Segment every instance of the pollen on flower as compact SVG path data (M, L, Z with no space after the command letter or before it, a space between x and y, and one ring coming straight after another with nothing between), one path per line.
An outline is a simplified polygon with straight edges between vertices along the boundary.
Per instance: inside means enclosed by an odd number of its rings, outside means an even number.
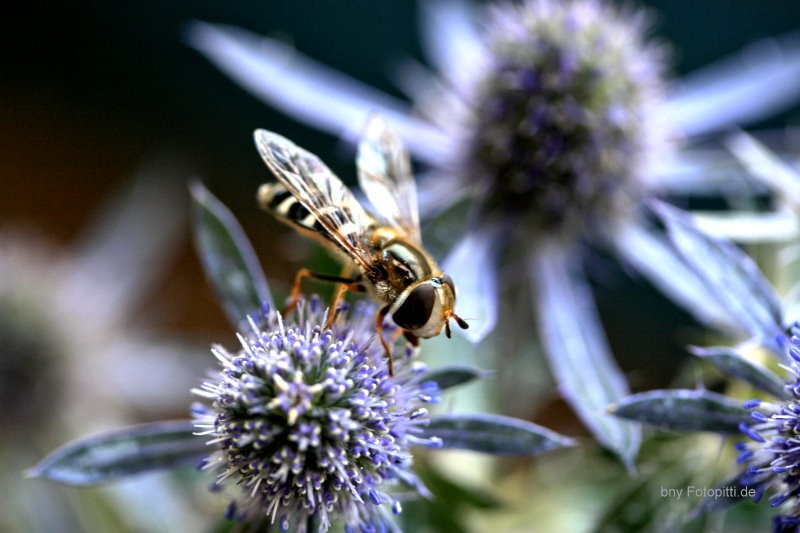
M646 20L640 12L623 12L596 0L529 0L519 4L508 2L494 6L486 30L490 62L470 93L472 98L461 159L462 172L479 180L479 188L486 190L485 211L492 215L526 217L534 231L589 225L594 218L629 211L624 208L638 195L640 179L647 164L670 144L655 111L662 97L663 50L645 41Z
M382 347L375 341L369 306L357 306L345 317L341 312L332 330L323 329L325 316L316 298L299 307L295 322L284 324L278 313L266 311L258 325L251 319L252 331L239 337L242 348L232 353L217 345L213 351L223 367L194 392L211 404L195 404L193 411L196 429L210 437L209 444L216 449L202 467L219 471L215 485L229 479L244 488L230 512L236 518L253 524L267 519L285 530L306 531L311 523L320 531L326 531L333 521L342 520L346 527L392 527L391 514L399 511L400 505L386 490L397 481L419 492L426 492L411 470L410 443L437 446L438 441L415 435L427 419L424 405L438 400L435 383L424 381L426 368L413 360L411 348L395 355L396 375L390 378Z

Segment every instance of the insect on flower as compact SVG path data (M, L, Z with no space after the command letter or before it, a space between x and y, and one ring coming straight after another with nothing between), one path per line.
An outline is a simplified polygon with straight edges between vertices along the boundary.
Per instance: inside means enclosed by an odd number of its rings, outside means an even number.
M408 340L416 346L419 338L435 337L444 329L447 336L451 336L449 320L453 319L464 330L469 325L455 314L456 288L451 278L443 273L422 246L415 183L411 174L409 157L401 142L386 126L382 119L373 116L368 123L365 136L359 147L357 159L359 184L369 200L380 214L367 213L351 192L320 159L280 135L264 130L255 130L255 141L262 158L280 182L263 184L257 193L260 206L300 232L316 239L328 248L344 256L347 262L342 276L319 274L304 267L296 274L289 306L283 311L291 312L298 303L301 280L308 277L340 284L332 303L329 324L335 315L336 304L346 290L367 292L382 305L376 316L376 328L393 374L391 352L382 332L384 318L389 314Z

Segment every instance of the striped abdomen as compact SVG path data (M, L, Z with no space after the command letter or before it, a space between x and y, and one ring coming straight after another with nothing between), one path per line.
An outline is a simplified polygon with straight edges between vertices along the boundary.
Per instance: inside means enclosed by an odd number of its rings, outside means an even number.
M269 183L261 186L258 192L258 201L261 208L270 212L281 221L313 237L323 237L332 240L323 226L311 212L300 203L298 199L289 192L282 183Z

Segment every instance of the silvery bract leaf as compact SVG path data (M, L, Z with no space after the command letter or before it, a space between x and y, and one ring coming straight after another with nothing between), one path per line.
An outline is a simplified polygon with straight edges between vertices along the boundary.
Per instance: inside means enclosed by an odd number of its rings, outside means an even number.
M425 377L425 381L431 381L435 382L440 390L444 390L480 379L487 376L488 372L475 367L460 365L451 365L432 370L427 373Z
M193 229L195 245L207 278L216 291L230 321L236 328L251 313L258 311L264 302L272 304L272 300L266 280L253 248L233 214L200 183L195 181L191 187L193 202Z
M781 399L788 399L789 397L783 381L765 367L755 362L749 360L732 348L728 347L715 347L705 348L693 347L689 349L693 354L711 362L714 366L727 375L741 380L760 390L765 391Z
M679 152L677 156L654 162L646 179L657 196L678 195L682 197L692 195L702 196L734 193L739 195L743 190L748 194L756 191L751 176L726 150L718 148L688 147Z
M576 445L573 440L538 425L522 420L503 416L486 414L476 414L462 415L453 414L447 415L432 416L429 423L422 432L425 437L438 437L443 441L442 448L460 449L499 455L533 455L557 448Z
M183 174L179 164L166 158L146 162L139 170L133 180L102 209L89 228L83 232L76 244L75 264L65 286L64 304L72 306L77 300L94 309L93 317L112 323L124 317L152 287L167 267L183 234L186 217L185 199L176 176ZM87 287L103 287L102 294L93 294Z
M749 419L748 413L741 404L725 396L705 390L693 390L677 389L675 390L656 390L632 395L608 407L608 411L613 415L666 429L686 431L707 431L728 434L736 434L740 432L739 425Z
M487 224L470 232L456 244L443 264L443 270L451 276L457 287L456 312L469 323L469 329L458 328L457 331L470 341L476 344L484 339L495 327L498 314L498 286L497 259L496 248L498 243L497 234L497 227Z
M666 224L672 241L680 251L686 261L704 281L721 306L725 307L743 330L777 354L783 356L783 351L777 340L782 337L782 315L780 301L753 261L732 243L713 238L699 230L688 215L662 203L654 203L654 209Z
M585 280L574 270L579 263L578 258L558 243L552 243L548 246L542 246L532 258L529 275L536 285L535 301L538 324L548 361L561 393L599 442L616 453L628 467L632 466L641 442L640 427L613 417L606 412L606 406L629 395L628 385L612 357L600 324L590 291Z
M796 170L769 150L765 145L746 133L741 132L730 137L726 144L731 152L752 174L794 206L800 206L800 172Z
M428 56L439 72L457 87L467 86L482 70L489 59L487 51L480 35L478 27L473 18L473 9L469 3L458 0L439 0L420 3L421 11L420 20L424 47Z
M268 104L307 124L354 141L361 137L363 127L371 113L379 113L399 135L412 153L424 160L434 163L445 157L451 141L433 126L415 117L409 112L408 105L335 70L318 63L278 41L262 37L236 27L193 21L187 25L185 37L188 43L224 72L253 94Z
M796 83L800 75L800 35L790 34L780 38L760 41L747 47L739 54L722 60L684 78L678 90L665 105L664 115L679 125L686 135L705 134L734 126L742 126L765 117L796 102L800 93L800 84Z
M697 227L702 231L716 237L726 238L742 244L771 242L776 243L783 243L797 238L800 234L800 221L797 215L790 208L779 208L770 212L739 212L735 211L715 212L694 212L693 216Z
M702 323L729 329L734 328L736 323L714 299L702 280L683 259L680 253L672 244L666 234L643 227L639 224L620 224L610 233L611 239L621 256L639 272L674 301L683 307Z
M30 477L40 477L65 484L86 486L98 484L149 471L171 468L192 462L207 454L208 450L204 438L193 434L194 429L191 420L181 420L150 423L116 430L71 442L53 452L26 473Z

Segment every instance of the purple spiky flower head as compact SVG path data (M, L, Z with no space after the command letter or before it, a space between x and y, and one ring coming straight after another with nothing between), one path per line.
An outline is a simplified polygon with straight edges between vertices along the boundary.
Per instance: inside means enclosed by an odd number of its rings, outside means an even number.
M786 511L773 520L774 531L800 531L800 324L795 323L791 329L791 337L788 342L787 351L792 362L785 367L791 376L785 387L786 399L770 402L755 399L745 403L754 422L740 425L741 431L749 437L749 441L737 443L736 447L739 452L738 462L748 466L740 481L742 485L754 488L757 501L766 493L770 495L769 504L774 507L785 505Z
M598 0L527 0L520 3L505 2L492 6L486 28L487 64L465 93L469 94L460 161L463 175L475 177L479 189L486 191L484 209L487 216L523 218L532 232L591 227L594 219L624 214L638 197L649 163L671 145L657 112L663 93L664 49L646 41L647 17L641 12L623 11Z
M258 320L250 319L251 331L239 335L241 349L232 353L217 345L213 350L222 367L193 392L211 402L192 407L196 428L212 439L208 443L215 448L202 466L220 472L213 488L221 488L228 479L242 488L229 510L231 517L255 524L266 520L280 525L283 531L326 531L334 520L343 522L346 530L394 530L391 515L401 512L401 502L388 491L400 483L413 492L426 494L426 490L411 470L410 445L441 446L439 439L422 437L418 430L428 421L426 405L438 401L437 384L425 380L426 367L413 359L413 349L395 344L395 376L389 376L385 353L376 338L372 308L364 303L348 311L340 311L332 329L324 329L326 314L317 298L299 306L299 310L285 323L279 313L265 309Z

